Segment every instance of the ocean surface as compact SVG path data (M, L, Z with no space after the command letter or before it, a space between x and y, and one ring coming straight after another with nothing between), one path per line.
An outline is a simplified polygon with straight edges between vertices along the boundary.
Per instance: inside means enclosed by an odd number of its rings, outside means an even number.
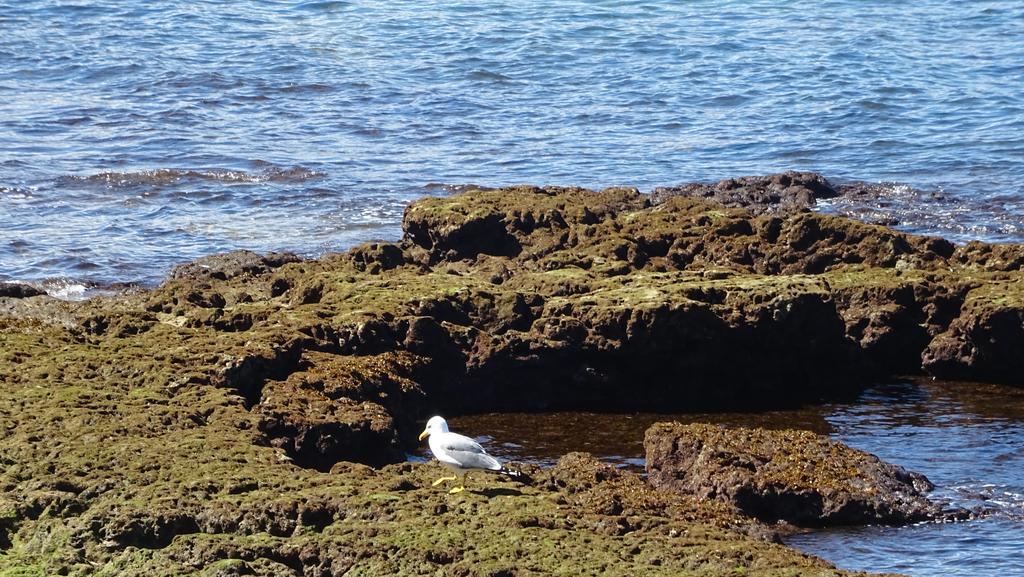
M229 249L290 250L310 257L370 239L397 239L404 204L424 194L445 194L436 183L609 185L658 186L794 169L819 171L832 180L885 183L886 194L870 207L871 213L908 230L940 234L955 240L1024 241L1024 3L1005 2L897 1L544 2L194 1L136 2L113 1L0 0L0 279L40 283L56 294L74 298L90 287L124 283L155 285L177 263ZM839 205L824 210L867 210Z
M647 191L659 186L794 169L819 171L835 183L861 181L880 184L878 198L832 201L820 210L854 214L954 240L1024 241L1024 3L937 1L553 1L548 2L168 1L154 3L115 1L0 0L0 281L28 281L64 298L82 298L110 286L159 284L173 265L229 249L286 250L310 257L372 239L397 239L405 203L426 194L447 194L446 184L632 185ZM963 485L989 501L1010 503L991 519L957 525L815 533L793 543L846 567L897 570L916 575L1009 576L1023 549L1020 504L1024 412L992 417L959 408L932 414L944 402L916 404L915 390L884 390L823 420L839 438L925 472L949 492ZM880 421L876 405L910 411L892 421ZM948 446L957 447L956 460L945 459Z

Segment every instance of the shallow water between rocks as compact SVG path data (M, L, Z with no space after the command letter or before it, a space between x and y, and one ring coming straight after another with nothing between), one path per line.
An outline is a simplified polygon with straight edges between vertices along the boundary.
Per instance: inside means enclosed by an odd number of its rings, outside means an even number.
M937 486L932 497L983 513L974 520L949 524L927 523L904 527L856 527L814 531L790 536L785 542L798 549L824 558L844 569L900 573L916 576L948 575L981 577L1024 574L1024 401L1024 390L990 385L918 380L874 385L854 400L765 413L662 414L649 413L605 414L574 412L525 414L515 413L469 415L449 419L453 430L476 437L493 454L501 459L552 465L568 451L587 451L610 463L642 471L644 465L643 436L647 427L658 421L707 422L773 428L801 428L821 433L926 475Z

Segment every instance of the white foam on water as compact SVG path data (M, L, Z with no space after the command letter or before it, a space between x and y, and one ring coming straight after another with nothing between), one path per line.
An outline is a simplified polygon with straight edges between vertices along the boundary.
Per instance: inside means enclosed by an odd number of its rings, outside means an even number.
M80 282L70 279L65 279L57 279L44 281L39 287L49 295L58 299L70 301L81 301L89 298L90 287Z

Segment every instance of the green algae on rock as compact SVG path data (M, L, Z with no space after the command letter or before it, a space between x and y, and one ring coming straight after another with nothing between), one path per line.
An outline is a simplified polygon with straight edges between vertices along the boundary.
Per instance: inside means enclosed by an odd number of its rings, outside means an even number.
M1021 357L1004 353L1019 342L1021 247L954 247L947 242L809 212L753 214L706 200L674 196L658 203L635 190L516 187L425 199L407 208L401 242L367 244L310 262L286 255L231 253L181 267L159 288L71 304L41 296L0 297L0 570L42 574L274 574L318 575L411 573L492 574L588 573L677 574L840 575L821 562L747 536L760 533L747 518L681 497L651 496L641 480L571 461L533 488L495 481L485 492L450 500L425 486L430 466L402 464L374 470L351 461L378 466L403 459L425 415L487 410L564 408L688 410L797 403L841 395L888 371L920 369L1019 384ZM586 469L597 484L584 490L567 472Z
M809 431L757 429L663 422L652 425L645 434L646 466L651 484L658 488L731 504L743 513L770 523L781 521L803 527L880 524L896 525L952 517L963 512L947 512L924 496L934 487L924 476L882 461L876 457Z

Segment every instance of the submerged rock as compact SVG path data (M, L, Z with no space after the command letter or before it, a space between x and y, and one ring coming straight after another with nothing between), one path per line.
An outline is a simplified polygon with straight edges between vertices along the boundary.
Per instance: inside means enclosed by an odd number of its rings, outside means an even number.
M882 461L874 456L808 431L735 428L702 424L656 423L645 433L646 466L650 482L654 487L702 499L711 499L733 505L742 513L770 523L780 521L803 527L873 524L903 524L940 518L944 515L942 507L928 499L926 493L934 487L924 476Z

